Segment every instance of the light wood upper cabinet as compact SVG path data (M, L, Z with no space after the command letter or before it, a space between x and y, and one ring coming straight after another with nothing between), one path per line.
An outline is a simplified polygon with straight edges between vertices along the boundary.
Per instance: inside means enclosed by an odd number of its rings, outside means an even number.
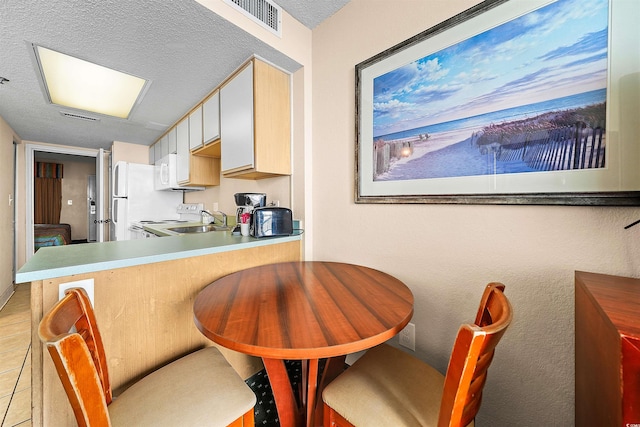
M220 121L222 172L224 176L229 177L249 179L257 179L291 174L291 123L290 80L288 74L260 60L253 58L220 87Z

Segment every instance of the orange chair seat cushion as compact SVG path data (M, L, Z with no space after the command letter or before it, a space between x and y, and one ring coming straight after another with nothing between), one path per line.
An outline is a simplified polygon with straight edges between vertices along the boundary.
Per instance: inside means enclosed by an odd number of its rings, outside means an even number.
M382 426L406 427L413 426L437 426L445 376L432 367L416 358L396 348L383 344L367 351L361 358L326 387L323 393L323 402L356 427L363 426L371 427Z
M256 402L256 397L222 355L215 347L208 347L179 359L148 375L128 388L109 405L108 409L113 426L227 426L237 419L237 414L251 411ZM185 414L184 407L193 408Z

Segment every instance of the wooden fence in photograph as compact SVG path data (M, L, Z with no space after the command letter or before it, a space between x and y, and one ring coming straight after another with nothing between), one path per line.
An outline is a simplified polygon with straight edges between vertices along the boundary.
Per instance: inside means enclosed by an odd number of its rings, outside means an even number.
M580 122L575 125L558 129L533 131L525 134L522 141L500 145L497 160L502 161L522 160L531 168L542 171L553 171L577 169L600 168L605 167L605 159L606 141L603 143L604 129L599 127L591 128Z
M413 152L414 147L412 141L406 141L386 142L381 140L375 142L373 153L373 164L374 168L373 173L374 178L379 175L388 171L393 162L404 157L410 156Z

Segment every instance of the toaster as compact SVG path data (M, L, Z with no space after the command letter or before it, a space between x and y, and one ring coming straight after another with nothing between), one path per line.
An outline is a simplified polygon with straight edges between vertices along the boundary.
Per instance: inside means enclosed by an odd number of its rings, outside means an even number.
M251 220L250 234L254 237L259 238L263 237L286 236L293 234L293 225L292 212L290 209L281 207L262 207L254 209Z

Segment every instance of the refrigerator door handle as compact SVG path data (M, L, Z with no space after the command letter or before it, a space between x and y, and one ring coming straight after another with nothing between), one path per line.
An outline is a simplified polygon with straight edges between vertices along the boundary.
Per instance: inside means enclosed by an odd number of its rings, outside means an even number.
M118 200L120 199L115 198L113 199L112 208L112 220L113 224L117 224L119 222L118 217L119 217L118 206Z
M113 198L112 215L112 220L111 218L112 225L111 229L114 233L111 240L126 240L128 239L126 227L127 228L126 220L127 221L126 215L127 199L125 198Z
M127 162L117 162L113 170L113 181L112 185L113 191L113 197L127 197Z

